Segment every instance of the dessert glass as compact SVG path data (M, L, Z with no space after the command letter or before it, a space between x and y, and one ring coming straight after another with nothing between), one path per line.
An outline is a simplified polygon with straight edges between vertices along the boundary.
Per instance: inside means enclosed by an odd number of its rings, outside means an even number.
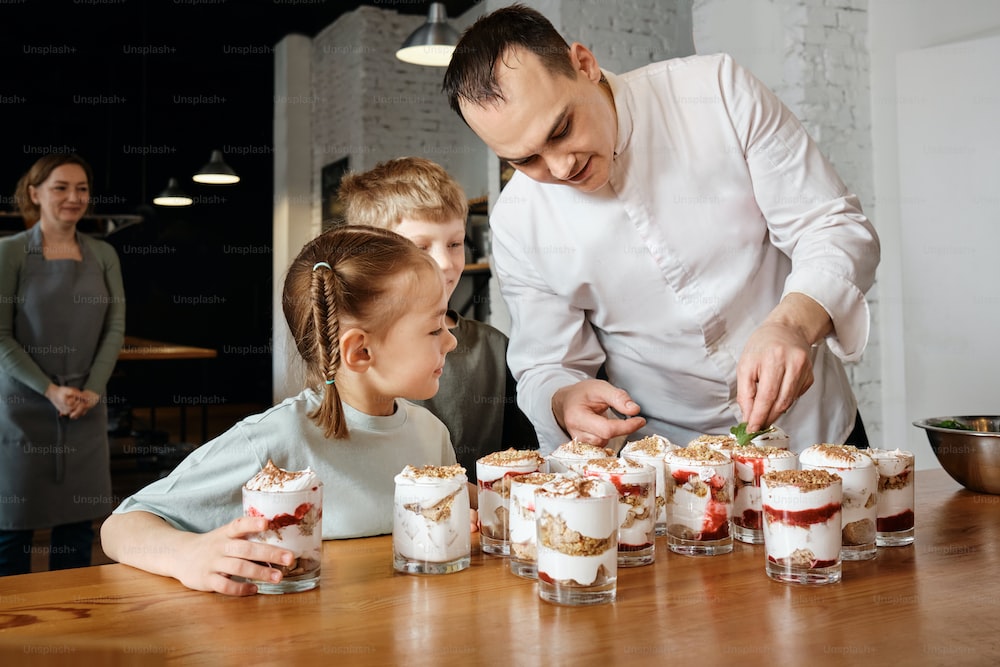
M535 490L538 593L543 600L563 605L588 605L614 602L616 595L617 571L617 491L613 485L600 478L573 476L560 476Z
M471 559L470 514L467 478L463 467L457 464L449 466L425 466L418 468L407 466L395 478L393 538L393 563L395 571L417 574L445 574L467 569Z
M664 457L667 468L666 480L667 490L667 542L672 552L688 555L717 555L731 552L733 548L731 525L733 485L733 461L726 455L703 444L681 448L668 452Z
M800 453L799 460L801 469L823 469L839 475L842 479L842 525L842 560L867 560L876 557L877 492L879 475L871 458L866 452L850 445L816 444Z
M296 560L289 566L266 564L283 572L282 581L276 582L250 580L262 594L279 594L305 591L316 587L320 581L322 554L322 483L310 469L292 472L277 468L270 459L265 467L242 487L242 502L245 516L266 518L268 522L266 530L246 537L251 541L270 544L292 551Z
M764 545L767 557L766 572L770 578L787 583L808 584L823 584L834 583L841 580L841 535L842 481L839 475L825 470L781 470L765 473L761 479Z
M536 541L535 492L539 487L554 480L558 475L554 473L537 472L518 476L512 479L510 487L509 541L510 548L509 559L509 570L514 574L529 579L537 579L537 550Z
M730 455L734 465L734 492L732 521L734 538L744 543L755 544L763 543L760 479L763 474L775 470L795 470L798 464L796 454L786 449L766 446L747 445L734 447Z
M476 465L478 492L478 505L481 547L483 552L503 556L509 555L509 503L511 483L517 476L539 471L545 460L534 450L516 450L512 448L504 451L492 453L477 460Z
M869 451L879 475L878 488L878 505L876 525L876 546L905 546L914 543L914 456L912 452L899 450L870 449Z
M650 466L624 458L610 457L589 460L582 470L585 476L597 477L613 484L618 492L618 532L617 561L619 567L634 567L653 563L655 555L655 523L656 505L655 470Z
M655 472L656 505L655 528L657 536L666 535L666 498L665 463L663 458L667 451L679 448L680 447L662 436L654 435L635 441L626 443L619 455L624 458L652 466Z
M546 458L548 472L559 473L575 472L580 473L584 463L591 459L607 457L610 455L606 448L575 440L575 439L561 445Z

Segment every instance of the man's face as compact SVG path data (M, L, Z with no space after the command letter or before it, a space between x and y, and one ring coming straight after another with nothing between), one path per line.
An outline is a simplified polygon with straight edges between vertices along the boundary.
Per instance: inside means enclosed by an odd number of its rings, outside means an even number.
M593 192L608 183L617 135L617 118L609 90L599 83L601 72L592 54L580 44L573 44L570 55L576 74L573 78L548 71L536 55L522 49L514 49L501 58L497 66L497 77L504 99L483 107L464 101L460 102L463 115L470 127L497 155L537 182L567 185L584 192Z

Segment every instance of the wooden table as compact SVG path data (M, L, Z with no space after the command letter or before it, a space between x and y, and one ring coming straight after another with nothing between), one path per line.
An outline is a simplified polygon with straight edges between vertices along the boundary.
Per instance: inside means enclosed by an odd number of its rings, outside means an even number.
M874 561L845 563L841 583L816 588L775 583L765 576L763 547L738 544L731 555L691 558L668 553L660 540L654 565L619 571L617 603L596 607L562 608L539 600L533 583L508 573L503 559L475 552L469 570L442 576L394 575L391 566L391 537L326 542L321 587L295 595L233 598L187 590L178 582L119 565L0 578L0 644L22 659L49 646L52 652L100 642L119 657L140 655L172 664L237 665L353 664L366 665L538 664L717 665L988 665L1000 662L1000 497L968 493L939 470L917 472L916 543L909 547L880 549Z

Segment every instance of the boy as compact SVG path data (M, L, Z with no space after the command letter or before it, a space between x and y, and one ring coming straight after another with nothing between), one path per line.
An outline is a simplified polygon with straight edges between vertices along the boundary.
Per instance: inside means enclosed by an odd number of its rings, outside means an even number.
M450 331L458 340L458 347L449 354L440 382L440 389L432 399L415 402L427 408L448 426L459 463L465 467L470 481L475 482L476 460L484 455L511 447L518 449L537 449L538 443L533 427L517 406L514 380L506 364L507 336L483 322L467 319L450 309L446 317ZM431 255L443 270L450 296L456 288L465 264L465 237L468 203L461 186L439 165L423 158L403 157L380 163L367 172L345 175L338 194L343 204L347 223L386 228L408 238Z

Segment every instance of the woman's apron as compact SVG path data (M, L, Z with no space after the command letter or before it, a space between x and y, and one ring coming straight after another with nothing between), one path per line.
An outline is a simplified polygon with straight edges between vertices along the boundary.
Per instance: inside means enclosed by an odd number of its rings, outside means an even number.
M36 529L101 517L117 505L111 495L106 404L102 401L76 421L60 416L50 401L5 373L0 375L0 529ZM100 264L77 233L83 261L43 259L40 224L27 231L29 240L19 282L14 317L14 336L53 383L83 388L104 330L110 297Z

